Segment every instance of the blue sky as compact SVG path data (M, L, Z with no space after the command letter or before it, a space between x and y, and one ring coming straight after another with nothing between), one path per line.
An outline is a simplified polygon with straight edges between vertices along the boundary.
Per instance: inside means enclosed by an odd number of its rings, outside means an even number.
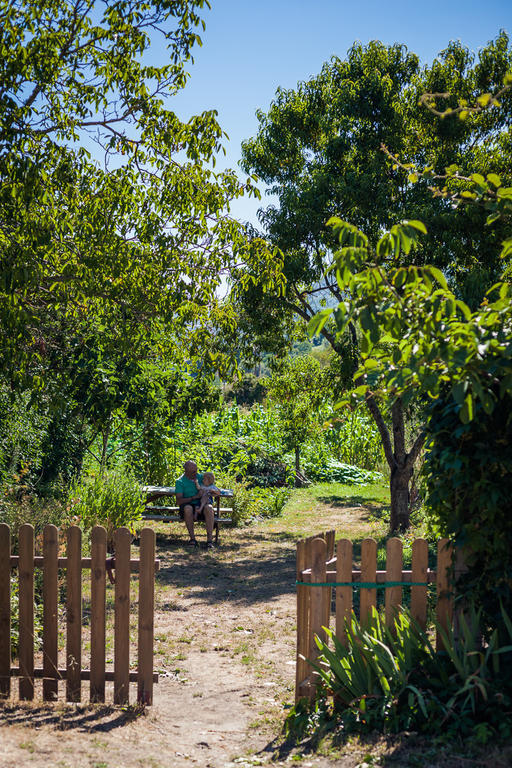
M429 62L450 40L459 39L475 52L504 28L512 35L512 0L371 0L234 0L211 0L212 10L205 12L206 30L203 36L203 48L195 48L195 63L189 69L191 77L186 89L168 105L184 118L207 109L218 109L220 124L230 137L226 143L227 157L221 161L221 166L235 167L240 159L240 142L257 132L256 108L267 109L278 86L289 88L319 72L323 63L334 54L343 58L355 39L365 43L376 38L387 44L400 42L419 55L423 63ZM245 200L236 203L233 212L239 218L256 221L256 211L261 203Z

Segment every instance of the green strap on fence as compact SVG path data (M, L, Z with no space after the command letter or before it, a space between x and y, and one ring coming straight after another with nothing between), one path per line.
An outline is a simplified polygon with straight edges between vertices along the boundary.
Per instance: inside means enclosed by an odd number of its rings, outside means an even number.
M377 582L308 582L296 581L296 585L312 587L348 587L346 586L368 589L410 586L428 586L429 582L403 582L391 581L375 583Z

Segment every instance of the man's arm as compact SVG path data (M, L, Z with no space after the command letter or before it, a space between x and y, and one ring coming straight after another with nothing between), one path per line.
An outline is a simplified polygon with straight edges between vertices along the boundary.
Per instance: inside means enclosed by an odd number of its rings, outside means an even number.
M184 497L182 493L176 493L176 497L177 505L181 506L199 498L200 497L200 493L196 493L195 495L188 497Z

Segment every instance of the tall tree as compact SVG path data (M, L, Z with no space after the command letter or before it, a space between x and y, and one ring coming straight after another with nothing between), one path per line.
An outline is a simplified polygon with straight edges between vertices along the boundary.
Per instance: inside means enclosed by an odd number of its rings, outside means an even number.
M128 354L156 317L177 329L188 325L199 339L200 330L224 320L215 293L228 254L244 246L246 238L228 214L230 200L253 186L241 184L233 172L215 173L211 165L223 137L214 112L205 112L183 123L168 106L168 99L187 83L185 68L203 25L200 14L206 0L120 0L101 3L94 0L45 0L36 4L28 0L0 0L0 345L4 373L9 373L14 386L21 374L44 373L46 351L78 337L89 312L115 316L124 330L119 339ZM151 45L160 43L167 49L162 66L149 65ZM93 145L105 160L102 168L90 156Z
M479 207L459 209L454 216L445 197L432 195L428 179L412 177L409 165L430 166L434 172L444 173L446 165L455 163L463 169L505 170L509 168L510 148L505 141L509 133L510 102L503 111L474 113L469 120L449 123L427 111L419 102L424 92L451 92L456 104L461 97L468 100L499 86L512 60L507 35L501 34L480 53L477 61L461 44L451 43L428 68L420 69L419 58L400 45L387 47L378 42L353 46L344 62L334 57L316 77L291 91L279 90L267 114L258 111L260 126L257 136L243 144L243 164L246 171L255 171L278 197L280 206L269 206L259 214L266 235L282 255L262 268L258 260L247 261L236 277L234 292L237 300L251 314L256 332L263 333L268 316L283 320L293 315L308 323L322 304L333 307L347 297L336 278L335 239L324 223L335 214L361 228L374 243L388 227L406 217L426 222L429 234L412 254L397 250L396 264L431 262L444 270L455 291L474 306L501 272L498 244L505 234L499 221L495 229L485 231L485 213ZM423 443L423 433L414 435L407 445L404 410L400 396L389 403L367 394L366 403L378 427L390 472L393 528L409 525L408 491L414 463ZM334 324L326 323L319 330L338 354L343 355ZM271 271L284 277L279 291L261 287ZM391 164L385 150L402 158L402 164ZM354 344L358 343L354 325L350 327ZM385 410L389 407L391 428Z

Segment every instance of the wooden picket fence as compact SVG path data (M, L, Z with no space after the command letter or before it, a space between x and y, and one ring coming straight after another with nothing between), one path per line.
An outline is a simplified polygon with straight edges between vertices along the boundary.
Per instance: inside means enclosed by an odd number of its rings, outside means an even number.
M317 676L308 661L315 661L319 653L314 636L326 641L325 627L330 628L334 589L334 633L344 646L347 642L345 628L353 609L353 589L360 589L359 618L362 624L377 604L377 590L381 584L385 591L385 614L387 626L392 626L396 612L402 602L403 586L411 590L410 613L424 629L427 621L427 590L429 584L436 584L436 615L438 624L444 628L450 627L453 617L453 604L448 571L452 562L452 549L447 539L439 539L437 546L437 570L428 569L428 542L418 538L412 544L412 570L403 570L402 541L397 538L388 539L386 551L386 570L377 570L377 542L372 538L365 539L361 545L361 566L356 570L353 565L353 546L351 540L341 539L335 542L335 531L328 532L300 541L297 546L297 647L296 670L296 701L302 697L315 698ZM444 646L439 630L436 636L436 646L438 650ZM322 585L335 583L340 586L320 586L311 588L314 583Z
M103 526L93 527L91 537L91 557L82 557L81 529L75 526L67 528L67 557L59 557L59 531L55 525L47 525L43 530L43 556L34 556L34 527L26 523L19 528L19 555L12 555L10 527L0 523L0 697L9 697L11 693L11 677L19 677L19 699L34 700L34 679L42 679L43 701L55 701L59 696L59 681L66 681L66 700L72 702L82 701L82 680L90 682L90 702L105 702L105 681L113 681L113 703L124 705L129 703L129 682L137 681L137 702L152 704L154 682L158 682L158 675L153 672L154 596L154 575L160 564L155 558L155 532L148 528L142 530L140 538L140 560L132 560L130 555L131 535L127 528L120 528L114 533L115 558L107 558L107 536ZM138 631L138 670L130 670L130 572L139 572ZM35 668L34 607L34 569L42 569L43 595L42 666ZM106 576L115 573L114 625L114 670L106 670ZM82 570L90 572L90 669L82 667ZM11 656L11 571L18 570L19 652L19 666L13 666ZM65 570L66 601L64 606L66 630L65 667L60 669L58 660L59 612L59 569Z

